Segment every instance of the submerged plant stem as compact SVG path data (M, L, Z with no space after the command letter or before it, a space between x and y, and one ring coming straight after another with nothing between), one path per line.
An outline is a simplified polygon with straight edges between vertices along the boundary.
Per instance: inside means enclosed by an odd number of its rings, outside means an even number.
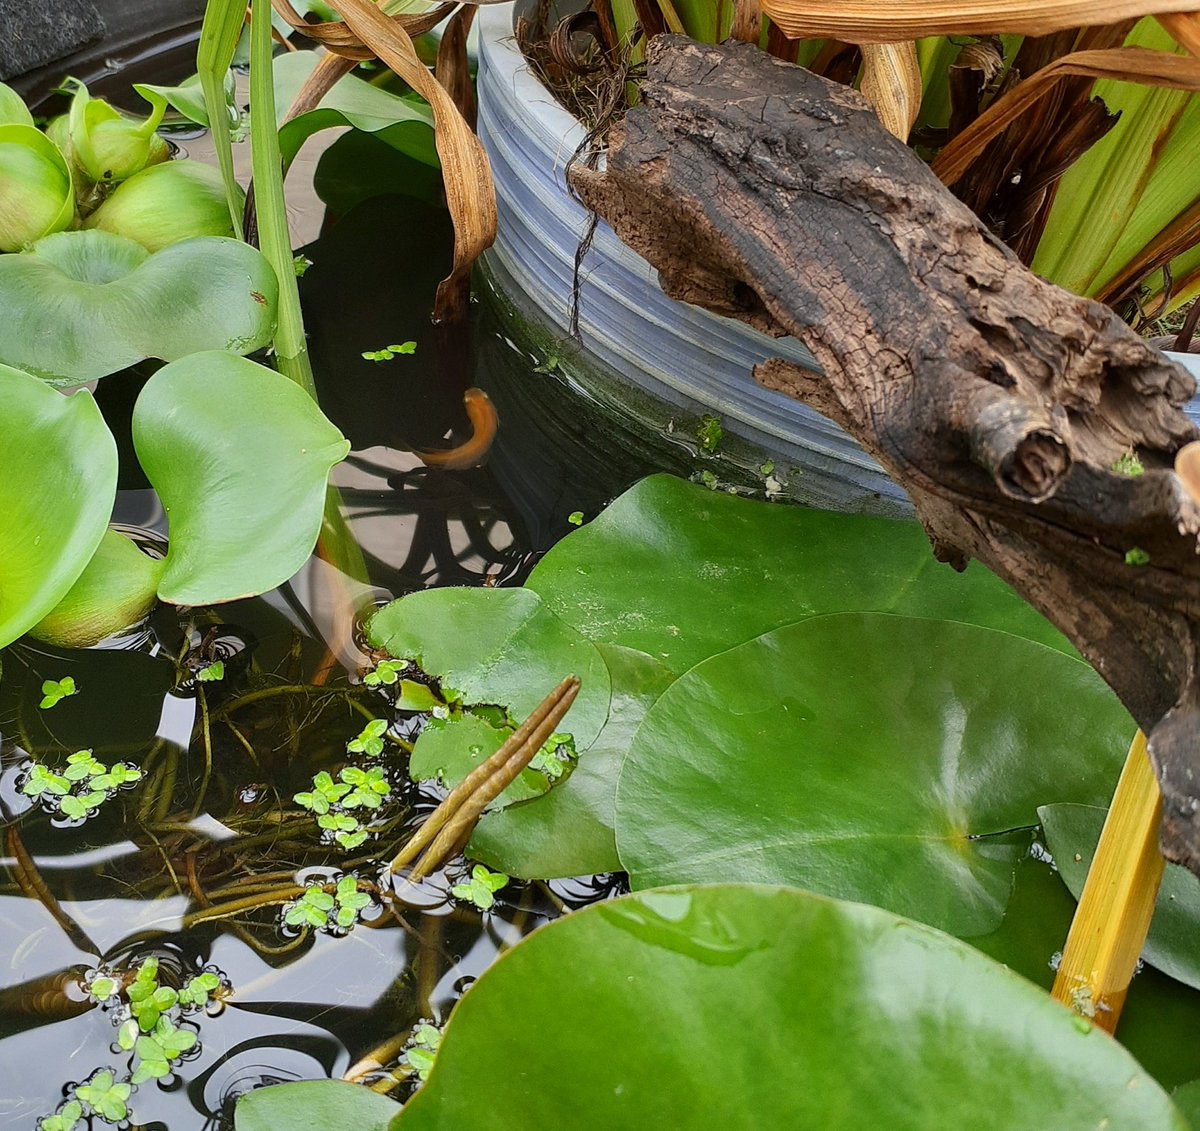
M8 827L6 834L6 848L13 858L12 873L25 896L40 901L75 946L86 953L99 956L102 952L82 928L61 906L45 884L33 860L25 848L17 826L13 824Z

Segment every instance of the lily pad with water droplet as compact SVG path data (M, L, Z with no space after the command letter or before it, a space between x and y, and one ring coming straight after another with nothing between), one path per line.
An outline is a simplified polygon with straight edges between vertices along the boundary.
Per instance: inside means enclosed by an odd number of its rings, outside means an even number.
M810 618L710 658L677 680L649 710L622 766L616 800L616 844L634 889L681 882L745 880L792 884L831 896L876 904L966 937L995 930L1008 903L1016 860L1026 851L1039 806L1056 800L1096 804L1111 795L1134 725L1115 697L1086 664L1039 644L977 626L875 613L849 613Z

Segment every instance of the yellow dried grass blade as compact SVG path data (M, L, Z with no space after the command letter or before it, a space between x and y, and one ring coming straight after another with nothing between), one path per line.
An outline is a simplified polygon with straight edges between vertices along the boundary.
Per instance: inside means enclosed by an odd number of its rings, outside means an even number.
M941 151L931 167L946 186L954 185L966 172L990 141L1010 125L1052 88L1055 83L1069 75L1132 82L1189 91L1200 91L1200 60L1140 47L1121 47L1101 50L1081 51L1062 56L1017 85L995 102Z
M835 38L854 43L886 43L937 35L979 35L993 33L1014 33L1036 36L1081 26L1113 23L1149 15L1188 12L1196 7L1196 0L988 0L762 0L763 11L791 38Z
M1165 863L1157 845L1162 797L1147 753L1145 736L1139 730L1131 746L1072 923L1052 991L1053 997L1093 1020L1096 1026L1110 1033L1114 1031L1147 936Z
M435 143L441 163L447 203L455 229L453 269L438 287L434 313L439 321L464 313L458 305L465 300L470 269L475 260L495 239L497 218L494 190L487 154L462 117L452 99L419 58L408 34L369 0L334 0L333 5L352 32L371 48L382 61L431 104L435 126Z
M883 125L893 135L906 142L920 109L922 90L922 76L917 56L916 43L908 42L864 45L862 49L863 59L863 73L860 90L871 102Z

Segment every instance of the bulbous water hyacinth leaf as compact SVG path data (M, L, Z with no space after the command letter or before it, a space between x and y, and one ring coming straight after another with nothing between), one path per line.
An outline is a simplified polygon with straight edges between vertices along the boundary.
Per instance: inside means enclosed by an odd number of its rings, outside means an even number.
M393 602L375 614L367 624L367 636L374 647L386 650L391 656L415 661L423 672L438 679L444 688L460 693L464 705L490 704L506 708L514 720L522 723L565 676L575 674L581 681L581 690L558 729L573 735L577 752L588 749L599 733L608 713L610 694L609 672L595 647L543 607L540 597L526 590L447 588L417 592Z
M607 723L592 746L581 754L572 774L537 800L484 814L469 843L467 855L515 878L545 879L621 871L614 835L614 814L618 773L633 737L647 710L675 678L672 673L646 654L615 646L599 645L599 650L608 667L613 690Z
M87 565L106 531L117 489L117 446L90 394L82 392L67 398L27 373L0 365L0 543L4 548L0 558L0 647L7 646L43 618L68 592Z
M1165 869L1148 938L1142 956L1144 960L1179 981L1200 990L1200 880L1178 865L1167 863ZM1061 879L1076 899L1080 897L1107 813L1107 808L1075 804L1051 804L1038 809L1047 845L1054 858Z
M0 307L5 311L6 327L0 338L0 362L22 368L63 388L78 385L127 367L149 356L172 361L199 351L218 349L247 354L271 342L279 287L272 269L259 252L238 240L214 238L187 240L152 255L134 242L105 231L61 232L40 241L26 254L0 257Z
M455 1007L426 1085L406 1104L393 1124L395 1131L486 1131L562 1127L578 1131L663 1127L678 1131L759 1131L769 1128L1009 1131L1015 1128L1186 1130L1186 1124L1162 1090L1117 1043L1085 1024L1039 989L956 940L877 908L839 903L795 890L745 885L649 891L588 907L535 932L488 969Z
M0 83L0 124L16 124L34 127L34 120L21 96L7 84Z
M157 603L157 588L165 563L141 552L130 539L110 528L105 533L95 553L76 582L57 605L28 632L35 639L69 648L87 648L139 621Z
M1134 724L1093 671L1082 662L1017 637L964 624L878 614L852 613L813 618L775 631L703 662L674 683L649 711L622 766L616 802L616 847L635 890L670 883L742 879L791 884L833 896L873 903L967 938L998 927L1011 891L1014 865L1029 840L997 834L1037 823L1037 805L1063 800L1094 804L1111 795Z
M329 470L347 455L349 444L301 388L278 373L230 353L212 351L194 354L161 368L147 383L133 408L132 434L139 461L162 500L169 522L169 548L158 596L180 606L219 603L265 592L291 577L304 563L314 547L321 524Z
M225 194L223 178L218 170L199 161L174 160L144 169L121 184L84 222L86 228L103 230L134 240L152 253L184 240L200 237L232 237L234 233Z
M352 1127L357 1131L387 1131L390 1121L401 1111L398 1103L363 1086L339 1080L316 1080L294 1082L259 1088L239 1096L234 1113L235 1131L280 1131L283 1127L298 1131Z
M3 123L0 127L0 252L15 252L47 235L68 228L74 216L74 197L70 170L66 160L51 140L31 125Z
M73 78L65 81L64 90L73 92L67 126L69 134L72 159L91 181L107 184L122 182L148 166L169 159L169 147L155 132L162 119L167 104L165 99L148 89L140 93L151 103L151 115L144 119L136 119L123 114L104 100L91 97L85 84Z
M964 621L1001 629L1064 649L1070 646L1049 624L995 577L974 563L961 575L933 559L926 536L917 524L767 504L718 493L662 474L636 484L596 519L555 545L536 567L525 586L541 595L547 608L594 642L617 644L647 653L678 674L709 656L805 616L854 610L886 611Z

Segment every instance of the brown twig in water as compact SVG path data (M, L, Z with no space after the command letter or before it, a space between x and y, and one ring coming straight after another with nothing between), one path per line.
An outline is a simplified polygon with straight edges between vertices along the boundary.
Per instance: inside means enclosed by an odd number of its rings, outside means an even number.
M62 907L43 881L35 864L24 845L17 826L13 824L8 827L6 834L6 845L9 853L13 858L12 872L18 884L27 897L42 903L70 940L77 948L91 955L100 956L101 950L73 918Z
M443 801L392 860L386 870L394 872L420 857L408 878L417 883L465 844L487 805L506 788L536 755L571 706L580 688L579 678L572 676L563 680L558 686L493 755L469 774Z

